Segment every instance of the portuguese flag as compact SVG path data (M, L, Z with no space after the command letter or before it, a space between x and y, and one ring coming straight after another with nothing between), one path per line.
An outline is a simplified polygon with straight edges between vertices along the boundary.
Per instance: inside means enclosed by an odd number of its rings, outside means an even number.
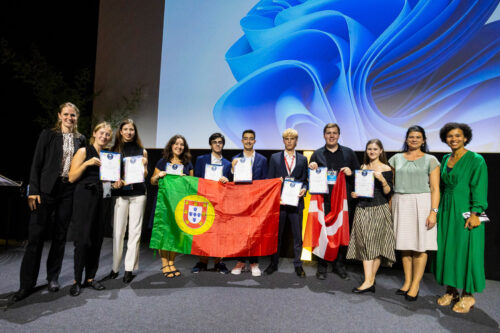
M220 183L215 181L189 176L167 175L160 180L150 248L203 256L222 257L241 257L270 255L276 252L279 220L281 184L280 179L256 180L249 184Z

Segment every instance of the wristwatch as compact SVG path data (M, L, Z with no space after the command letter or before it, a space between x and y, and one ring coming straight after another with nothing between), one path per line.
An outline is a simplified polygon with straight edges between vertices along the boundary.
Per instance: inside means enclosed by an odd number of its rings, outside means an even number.
M432 208L432 211L436 213L438 213L439 209L438 211L438 208Z

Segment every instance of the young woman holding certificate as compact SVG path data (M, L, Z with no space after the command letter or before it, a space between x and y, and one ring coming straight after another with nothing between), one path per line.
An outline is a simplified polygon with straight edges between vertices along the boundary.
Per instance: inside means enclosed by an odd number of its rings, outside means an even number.
M115 142L111 151L120 153L122 158L121 179L112 184L112 195L117 198L115 200L113 220L113 263L111 272L102 280L114 279L118 277L122 257L125 233L128 223L128 234L127 251L125 255L124 265L125 271L123 278L123 282L128 283L134 278L133 271L138 269L139 253L139 248L142 229L143 215L146 202L146 185L144 180L147 175L147 153L142 144L137 129L136 124L130 119L126 119L120 125L116 133Z
M396 239L396 249L402 251L402 260L405 280L403 286L395 292L399 295L404 295L407 301L415 301L418 297L420 282L424 273L427 261L427 251L437 251L437 237L436 222L440 197L439 186L439 162L435 157L426 153L427 149L425 130L419 126L412 126L407 131L402 153L398 153L389 159L389 163L395 171L395 177L394 194L392 202L392 209Z
M353 228L346 258L359 260L363 262L364 274L364 282L358 287L352 289L353 293L375 292L375 279L377 271L381 264L391 267L395 260L395 241L392 218L388 202L393 190L392 182L393 174L391 167L387 164L387 160L383 146L379 139L371 139L366 145L363 164L360 169L373 171L374 180L373 189L373 198L359 197L356 192L352 192L351 197L359 199L354 214Z
M38 140L35 151L31 168L28 195L28 204L31 211L28 242L22 261L20 273L20 289L12 295L10 300L14 302L19 301L29 296L35 287L39 272L41 258L46 232L49 228L52 214L54 214L54 225L51 236L52 240L47 260L47 271L48 291L57 292L60 288L58 280L63 260L68 226L71 219L74 185L68 182L68 173L73 155L80 147L85 146L85 137L78 132L77 125L79 110L74 104L67 102L60 106L58 114L58 120L54 128L43 130Z
M438 214L438 249L433 266L434 273L438 283L447 286L445 294L438 299L437 303L442 306L453 304L453 312L466 313L476 304L472 293L481 292L485 286L484 256L485 238L485 228L479 217L488 207L487 198L488 170L482 155L466 150L465 146L472 140L472 130L467 124L448 123L440 131L440 139L449 146L452 152L444 156L441 165L441 187L443 191ZM463 289L460 299L458 289Z
M73 214L74 252L74 282L70 289L70 296L76 296L80 295L82 287L90 287L96 290L104 290L104 286L94 279L98 267L103 235L104 226L101 220L101 208L103 200L103 187L99 177L101 162L98 154L110 143L112 136L111 126L103 121L94 128L89 146L79 149L73 159L68 176L71 183L77 182L74 194ZM84 269L85 271L85 281L81 284Z
M180 172L181 175L186 175L193 176L193 166L191 162L191 156L188 145L185 139L182 135L174 135L168 142L163 151L163 157L158 162L155 167L154 173L150 180L152 185L158 185L159 179L164 177L168 173L180 174L175 170L183 169ZM174 262L176 254L175 252L158 249L161 258L163 275L168 278L173 278L181 275L181 272L176 269Z

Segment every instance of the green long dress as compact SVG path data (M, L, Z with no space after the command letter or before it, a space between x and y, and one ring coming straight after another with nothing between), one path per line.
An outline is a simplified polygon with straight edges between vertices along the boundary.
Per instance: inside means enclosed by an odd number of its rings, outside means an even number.
M484 223L471 230L464 228L466 219L461 215L465 212L476 212L481 213L487 209L487 192L488 176L486 164L482 156L468 150L448 173L447 164L450 154L444 156L441 165L441 197L438 218L438 232L437 236L438 248L433 269L436 280L440 284L463 289L469 293L481 292L485 286L484 259L485 230Z

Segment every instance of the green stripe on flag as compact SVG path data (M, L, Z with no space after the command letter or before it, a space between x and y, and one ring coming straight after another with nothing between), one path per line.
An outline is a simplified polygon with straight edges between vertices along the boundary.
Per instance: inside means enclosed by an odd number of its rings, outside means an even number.
M198 184L198 178L189 176L183 176L167 175L159 180L157 200L152 233L150 244L150 248L171 251L188 254L191 253L191 248L193 236L182 231L178 226L175 220L175 211L178 204L185 196L197 194Z

